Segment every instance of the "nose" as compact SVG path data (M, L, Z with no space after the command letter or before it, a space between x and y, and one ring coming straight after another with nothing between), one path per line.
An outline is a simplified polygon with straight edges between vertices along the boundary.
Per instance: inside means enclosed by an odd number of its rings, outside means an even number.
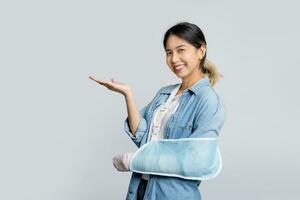
M179 59L177 54L175 51L171 56L171 63L173 64L177 63Z

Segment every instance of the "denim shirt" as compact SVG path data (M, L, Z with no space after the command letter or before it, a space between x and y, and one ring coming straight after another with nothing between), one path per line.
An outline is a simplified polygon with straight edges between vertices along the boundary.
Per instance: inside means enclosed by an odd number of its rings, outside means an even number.
M168 120L165 127L164 139L172 139L198 137L217 137L221 128L224 123L225 114L223 104L220 98L214 90L211 85L207 76L198 81L191 87L184 90L180 98L178 108L175 113L172 114ZM193 200L197 200L201 199L201 195L198 189L201 181L195 180L189 180L180 178L154 175L150 175L145 193L144 200L159 200L163 199L170 200L181 200L186 199ZM124 126L125 131L136 145L138 148L146 143L153 114L155 109L160 105L167 100L173 89L179 85L179 83L177 84L169 85L161 88L154 97L149 104L142 109L140 111L141 118L138 125L135 136L132 133L129 126L128 117L125 119ZM131 178L126 199L129 200L136 200L137 196L137 190L142 174L133 172Z

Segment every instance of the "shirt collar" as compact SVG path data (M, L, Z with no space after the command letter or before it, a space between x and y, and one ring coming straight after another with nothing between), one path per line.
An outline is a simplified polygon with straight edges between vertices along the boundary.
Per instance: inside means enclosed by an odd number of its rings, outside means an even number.
M186 89L192 92L197 95L200 91L202 87L209 86L210 84L209 79L206 75L206 77L204 77L199 80L195 83L194 83L190 88ZM170 94L173 90L175 88L181 84L179 82L178 84L174 84L169 86L170 87L164 87L161 91L160 93L166 94Z

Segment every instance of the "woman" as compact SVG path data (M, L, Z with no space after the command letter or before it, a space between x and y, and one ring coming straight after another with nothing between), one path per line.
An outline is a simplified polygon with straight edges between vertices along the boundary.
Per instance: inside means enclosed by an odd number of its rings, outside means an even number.
M221 100L212 87L218 80L220 76L213 64L206 60L206 41L203 33L199 27L194 24L183 22L175 25L165 32L163 43L166 54L166 60L167 64L173 73L181 79L181 83L166 86L161 88L149 104L139 111L138 110L130 87L126 84L116 82L113 78L110 82L103 80L98 80L93 77L89 77L111 90L118 92L124 95L127 107L128 117L125 121L124 128L126 132L139 148L151 140L188 138L205 137L217 137L224 122L224 109ZM180 200L187 199L191 200L195 199L199 200L201 197L198 187L202 181L196 180L191 180L175 177L144 174L133 172L130 182L126 199L130 200L143 199L161 199ZM128 171L128 165L131 154L116 155L115 159L119 162L114 163L115 167L121 171ZM158 114L167 103L167 110L163 115Z

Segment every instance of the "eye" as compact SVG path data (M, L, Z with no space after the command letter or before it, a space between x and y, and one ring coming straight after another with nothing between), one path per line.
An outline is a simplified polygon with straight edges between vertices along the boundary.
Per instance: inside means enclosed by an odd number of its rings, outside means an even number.
M179 49L180 52L182 52L186 49Z

